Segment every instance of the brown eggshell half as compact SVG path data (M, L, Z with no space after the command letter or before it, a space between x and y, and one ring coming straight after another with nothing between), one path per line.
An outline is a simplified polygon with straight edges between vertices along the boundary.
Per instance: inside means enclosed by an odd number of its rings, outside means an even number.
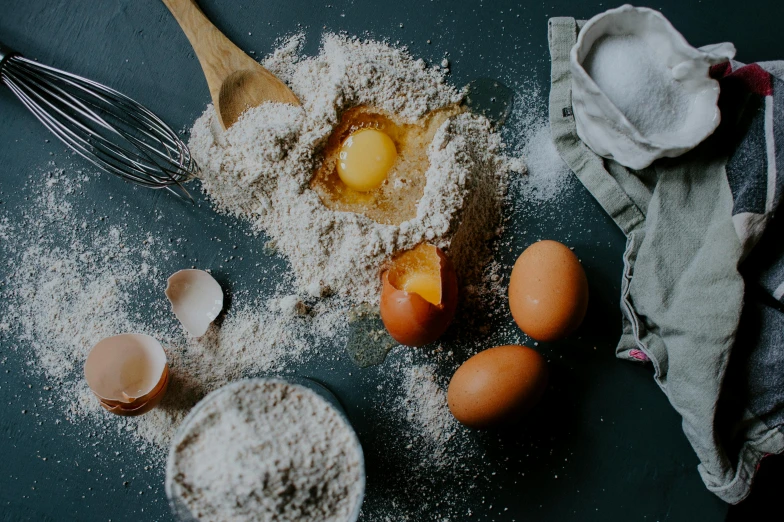
M436 340L446 331L456 311L458 300L458 286L456 273L451 262L441 250L432 246L436 251L440 263L441 289L441 303L437 305L430 303L416 293L409 293L396 287L390 282L389 269L382 274L382 289L380 303L380 312L382 320L387 330L394 339L401 344L414 347L423 346Z
M447 395L449 409L458 421L469 427L478 429L489 428L511 423L517 420L538 402L546 389L548 378L548 371L545 359L536 351L528 347L516 345L505 345L484 350L469 359L458 368L450 382Z
M518 257L511 274L508 292L510 311L516 323L523 332L538 341L552 341L564 338L578 328L586 314L588 303L588 283L585 272L576 255L566 246L556 241L546 240L532 244Z
M131 403L118 403L115 401L108 401L99 397L100 404L103 408L112 413L122 416L135 416L143 414L153 409L161 402L167 391L170 379L170 372L167 364L164 370L161 380L151 392L135 400Z
M124 415L137 415L149 410L160 401L168 386L169 372L165 351L158 340L148 335L136 333L125 333L102 339L92 347L84 364L84 375L88 385L103 407L113 413Z

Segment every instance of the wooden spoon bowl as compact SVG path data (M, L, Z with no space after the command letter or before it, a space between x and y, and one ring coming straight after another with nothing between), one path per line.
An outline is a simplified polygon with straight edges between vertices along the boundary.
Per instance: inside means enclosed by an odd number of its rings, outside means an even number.
M211 23L193 0L163 0L188 38L199 60L206 78L215 109L221 126L226 129L232 126L246 110L266 102L277 102L299 105L299 101L292 91L279 79L236 46Z

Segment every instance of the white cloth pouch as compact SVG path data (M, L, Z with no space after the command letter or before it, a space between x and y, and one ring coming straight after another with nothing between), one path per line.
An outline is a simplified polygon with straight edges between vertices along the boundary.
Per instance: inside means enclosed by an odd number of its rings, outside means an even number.
M692 149L713 133L720 123L720 112L717 106L719 83L709 77L710 66L730 59L736 54L732 43L715 44L698 49L691 46L660 12L649 9L625 5L608 11L589 20L579 33L576 43L570 53L570 70L572 77L572 101L578 136L598 155L614 160L630 169L641 170L661 157L676 157ZM604 44L606 51L597 49Z

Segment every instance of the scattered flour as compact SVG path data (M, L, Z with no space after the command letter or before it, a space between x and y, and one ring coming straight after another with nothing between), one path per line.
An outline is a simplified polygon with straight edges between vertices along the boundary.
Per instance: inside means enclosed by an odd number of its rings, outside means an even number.
M245 219L272 238L277 249L289 259L300 291L320 296L334 293L350 297L355 303L376 303L380 289L379 270L393 254L427 240L448 252L463 279L477 278L490 255L486 242L500 232L501 208L510 164L502 153L503 144L485 118L465 112L447 120L438 130L428 150L430 166L425 175L427 181L414 218L397 225L382 225L363 215L327 209L309 184L319 160L319 153L344 110L358 105L378 108L410 124L431 112L457 103L462 95L445 83L443 73L386 44L327 34L317 57L299 57L302 36L291 37L263 64L287 83L302 102L302 107L269 103L247 111L227 132L221 130L211 105L193 126L189 145L202 170L203 187L219 209Z
M141 446L147 445L158 458L189 409L205 394L229 382L254 375L279 372L346 333L346 307L334 300L321 300L307 313L297 313L305 305L289 296L271 296L257 305L239 302L201 338L188 337L173 318L163 292L166 276L153 264L173 257L172 247L154 234L140 237L121 225L111 226L108 234L98 233L85 222L74 228L70 224L78 219L66 197L68 193L78 189L79 183L69 179L70 173L54 171L47 188L10 234L15 240L3 246L16 250L8 261L9 268L4 297L12 304L3 310L4 321L19 327L18 336L34 356L35 364L58 389L74 420L86 416L121 432L134 431ZM172 380L161 406L140 417L106 417L82 377L82 368L90 348L102 338L125 332L148 333L163 343L169 360ZM148 301L151 309L142 315L135 307ZM281 313L282 301L292 308Z
M368 470L369 491L382 491L381 495L368 493L363 508L363 520L370 522L394 522L430 520L447 521L463 520L465 516L463 500L477 494L484 484L483 476L488 471L482 434L464 427L457 422L448 410L446 391L448 380L444 367L449 368L453 354L436 350L414 353L407 351L395 354L387 372L390 376L379 390L380 397L388 398L382 405L380 429L395 435L378 442L383 445L382 464Z
M204 522L241 521L341 522L348 521L362 494L362 461L355 435L340 415L322 398L312 391L280 381L242 381L220 391L194 413L186 422L185 429L173 442L172 454L167 467L167 480L173 492L197 519Z
M418 437L422 439L422 446L427 453L428 463L438 468L443 468L454 463L450 457L456 453L448 446L459 441L450 442L461 429L459 424L448 409L446 392L436 379L435 367L431 364L412 366L403 370L402 388L404 393L398 406L403 412L411 426L410 437Z

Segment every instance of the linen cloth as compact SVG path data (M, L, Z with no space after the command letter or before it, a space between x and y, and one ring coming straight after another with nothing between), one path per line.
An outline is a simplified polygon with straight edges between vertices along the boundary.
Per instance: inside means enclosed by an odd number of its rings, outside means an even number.
M626 235L621 303L623 331L615 353L619 358L652 364L655 379L683 420L683 430L700 460L699 472L708 489L730 504L746 498L759 462L765 455L784 451L784 219L776 215L784 190L784 61L747 65L734 62L714 66L710 73L720 81L722 122L717 131L697 148L678 158L660 160L642 171L633 171L593 153L577 136L572 110L569 52L583 23L571 18L552 18L548 24L552 64L550 106L550 121L554 142L564 160Z

